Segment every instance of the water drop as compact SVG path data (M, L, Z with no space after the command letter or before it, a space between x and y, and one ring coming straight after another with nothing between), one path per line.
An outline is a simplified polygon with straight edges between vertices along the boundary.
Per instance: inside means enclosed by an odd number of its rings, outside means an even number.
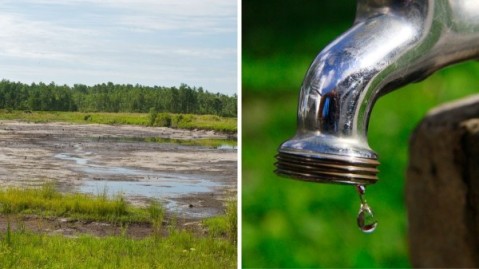
M361 204L361 205L357 219L357 222L358 226L361 230L362 231L366 233L370 233L374 231L376 228L378 223L377 222L370 208L367 204Z
M356 186L358 193L360 194L360 198L362 201L363 197L361 197L365 194L366 188L364 185L358 185Z
M371 209L367 203L365 197L365 193L366 189L364 185L359 185L356 187L359 194L360 199L361 203L360 208L357 219L357 223L360 230L366 233L370 233L374 231L376 228L378 223L374 217L373 213Z

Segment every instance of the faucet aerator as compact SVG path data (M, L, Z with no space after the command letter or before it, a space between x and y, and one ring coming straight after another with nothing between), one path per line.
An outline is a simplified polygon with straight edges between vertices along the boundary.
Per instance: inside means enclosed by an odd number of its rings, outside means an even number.
M288 153L279 151L276 156L277 162L275 163L276 167L275 173L281 176L291 177L302 180L320 183L333 183L342 184L365 185L373 184L378 180L377 175L379 171L377 168L379 164L378 160L371 159L350 157L344 158L334 155L324 154L320 157Z

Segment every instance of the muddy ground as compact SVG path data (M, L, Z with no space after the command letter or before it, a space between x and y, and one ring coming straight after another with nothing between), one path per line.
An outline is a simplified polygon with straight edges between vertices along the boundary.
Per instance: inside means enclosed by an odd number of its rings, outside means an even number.
M68 237L75 238L84 235L88 235L97 237L114 236L124 236L135 239L140 239L154 235L167 236L170 232L171 225L178 229L187 230L199 236L203 236L208 235L208 231L198 219L173 219L166 217L159 228L155 228L152 224L143 222L123 224L118 224L114 223L97 221L75 220L67 218L47 217L41 217L33 215L0 215L0 232L4 233L9 229L12 231L24 231L52 235L62 235Z
M199 146L187 146L171 143L146 142L148 137L157 137L175 139L222 139L228 136L210 131L128 126L94 125L77 125L62 123L53 123L37 124L13 121L0 121L0 183L2 187L13 186L27 187L41 185L48 181L53 181L59 190L66 192L84 192L88 193L110 191L120 192L132 203L143 206L151 199L158 199L164 203L169 215L181 219L180 223L187 224L197 222L203 218L223 213L225 200L236 196L237 162L237 149L227 147L222 149ZM54 220L56 226L68 226L69 221ZM26 218L28 223L36 218Z

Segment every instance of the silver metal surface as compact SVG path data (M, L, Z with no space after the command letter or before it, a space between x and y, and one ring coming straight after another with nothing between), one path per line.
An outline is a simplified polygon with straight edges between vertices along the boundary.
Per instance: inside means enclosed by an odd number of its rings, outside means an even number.
M376 168L379 164L376 153L370 149L367 140L367 131L370 114L376 100L381 96L406 84L424 79L438 69L458 62L479 57L479 0L358 0L356 18L353 26L320 52L310 67L302 84L298 108L298 127L296 136L280 145L276 166L278 174L309 181L352 184L371 184L377 181L377 170L371 172L371 168ZM334 160L336 167L329 166Z

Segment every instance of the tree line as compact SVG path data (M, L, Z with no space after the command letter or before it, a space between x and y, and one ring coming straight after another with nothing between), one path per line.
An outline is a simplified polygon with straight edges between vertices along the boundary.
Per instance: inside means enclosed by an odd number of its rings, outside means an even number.
M104 83L91 86L76 83L72 87L67 85L56 85L53 81L49 84L41 83L26 84L2 79L0 83L0 109L43 111L69 111L92 112L132 112L147 113L152 111L163 112L193 114L210 114L229 117L237 117L237 95L229 96L224 94L208 92L201 87L197 88L182 84L178 87L144 86L140 85Z

